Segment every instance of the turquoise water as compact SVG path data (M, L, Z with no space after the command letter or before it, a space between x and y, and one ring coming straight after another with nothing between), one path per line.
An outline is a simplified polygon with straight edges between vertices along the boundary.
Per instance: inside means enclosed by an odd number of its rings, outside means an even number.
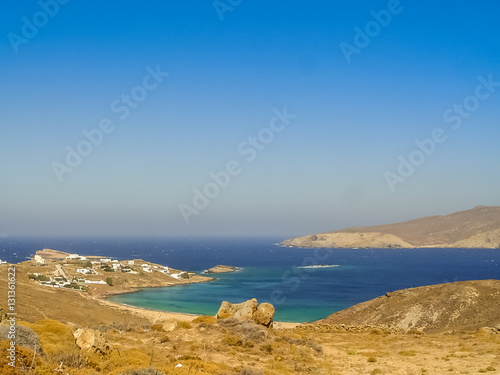
M228 274L218 274L215 282L167 288L146 289L137 293L111 297L113 301L160 310L215 315L223 299L235 304L255 297L260 302L271 302L276 308L276 320L297 322L312 321L323 318L334 312L398 289L456 281L480 279L500 279L500 250L474 249L377 249L373 250L335 249L329 250L285 248L274 245L284 238L261 238L191 239L187 238L165 239L138 238L134 239L83 239L73 238L13 239L0 239L0 256L11 262L23 261L38 249L49 248L85 255L109 256L120 260L138 258L184 270L201 272L218 264L225 264L242 267L242 271ZM314 264L337 264L336 268L303 269L298 267Z
M291 297L286 295L287 288L279 276L290 269L279 267L244 267L240 272L221 274L216 275L217 279L211 283L194 284L164 288L150 288L139 292L110 297L110 301L136 306L175 312L186 312L207 315L215 315L222 301L226 300L235 303L241 302L253 298L257 298L259 302L271 302L276 308L276 320L292 322L305 320L310 321L321 319L331 314L332 310L337 311L350 305L348 303L331 301L327 303L322 299L314 299L314 293L302 297L300 303L294 304L298 299L294 295L292 304L287 300ZM341 272L340 266L336 268L313 270L315 277L324 279L335 278L335 272ZM274 298L277 291L282 291L283 295L279 294L279 298Z

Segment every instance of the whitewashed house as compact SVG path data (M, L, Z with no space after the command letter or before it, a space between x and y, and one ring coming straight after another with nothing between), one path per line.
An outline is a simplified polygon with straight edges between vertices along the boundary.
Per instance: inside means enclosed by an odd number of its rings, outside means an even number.
M43 258L39 255L35 255L34 257L34 261L38 264L45 264L45 262L44 258Z
M85 280L85 283L88 284L103 284L101 285L108 284L105 281L101 280Z

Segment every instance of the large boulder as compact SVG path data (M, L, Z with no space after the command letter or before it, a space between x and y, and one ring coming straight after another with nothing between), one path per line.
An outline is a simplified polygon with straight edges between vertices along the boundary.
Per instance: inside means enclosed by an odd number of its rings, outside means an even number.
M273 319L275 311L275 309L273 305L269 303L261 303L258 307L253 316L253 319L255 323L269 327L273 324Z
M257 300L255 298L238 304L233 304L226 301L223 301L216 315L217 319L235 318L241 321L250 321L268 327L272 326L275 309L271 304L267 303L258 304Z
M100 331L96 330L80 328L74 332L74 336L76 340L76 345L81 349L87 351L99 352L105 354L109 352L110 348Z

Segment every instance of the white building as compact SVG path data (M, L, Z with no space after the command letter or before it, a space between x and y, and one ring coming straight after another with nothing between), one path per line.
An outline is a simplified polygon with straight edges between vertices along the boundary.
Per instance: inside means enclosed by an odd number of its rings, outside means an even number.
M35 262L39 264L45 264L45 260L40 256L39 255L35 255L34 258Z
M115 263L113 263L112 266L113 270L116 271L120 270L121 268L121 264Z
M77 273L87 274L92 273L92 270L87 268L79 268L78 270L77 268Z
M85 280L85 283L88 284L108 284L105 281L101 280L95 281L97 280Z
M104 263L108 263L113 261L109 258L103 258L99 260L101 261L99 262Z
M129 266L133 266L135 262L133 261L135 260L129 260L128 263Z
M84 256L80 256L79 254L73 253L75 254L69 254L66 258L66 260L83 260L81 261L88 259Z

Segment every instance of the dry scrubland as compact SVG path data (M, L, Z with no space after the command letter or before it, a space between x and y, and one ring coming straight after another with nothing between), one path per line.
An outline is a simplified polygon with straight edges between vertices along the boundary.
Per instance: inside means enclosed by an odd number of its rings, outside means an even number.
M171 332L164 331L161 324L134 325L110 324L94 325L89 328L101 330L109 348L103 351L82 351L76 346L73 334L74 328L52 320L43 320L34 324L22 323L34 330L39 338L44 354L34 358L33 350L19 347L17 371L10 370L3 356L0 360L0 370L2 374L171 374L187 375L192 374L343 374L459 374L500 373L500 336L482 333L451 335L427 335L419 333L400 334L388 333L376 328L363 332L333 331L326 327L300 327L284 330L271 330L249 323L242 323L231 319L217 323L213 317L201 317L190 323L180 321ZM0 342L3 353L7 342Z

